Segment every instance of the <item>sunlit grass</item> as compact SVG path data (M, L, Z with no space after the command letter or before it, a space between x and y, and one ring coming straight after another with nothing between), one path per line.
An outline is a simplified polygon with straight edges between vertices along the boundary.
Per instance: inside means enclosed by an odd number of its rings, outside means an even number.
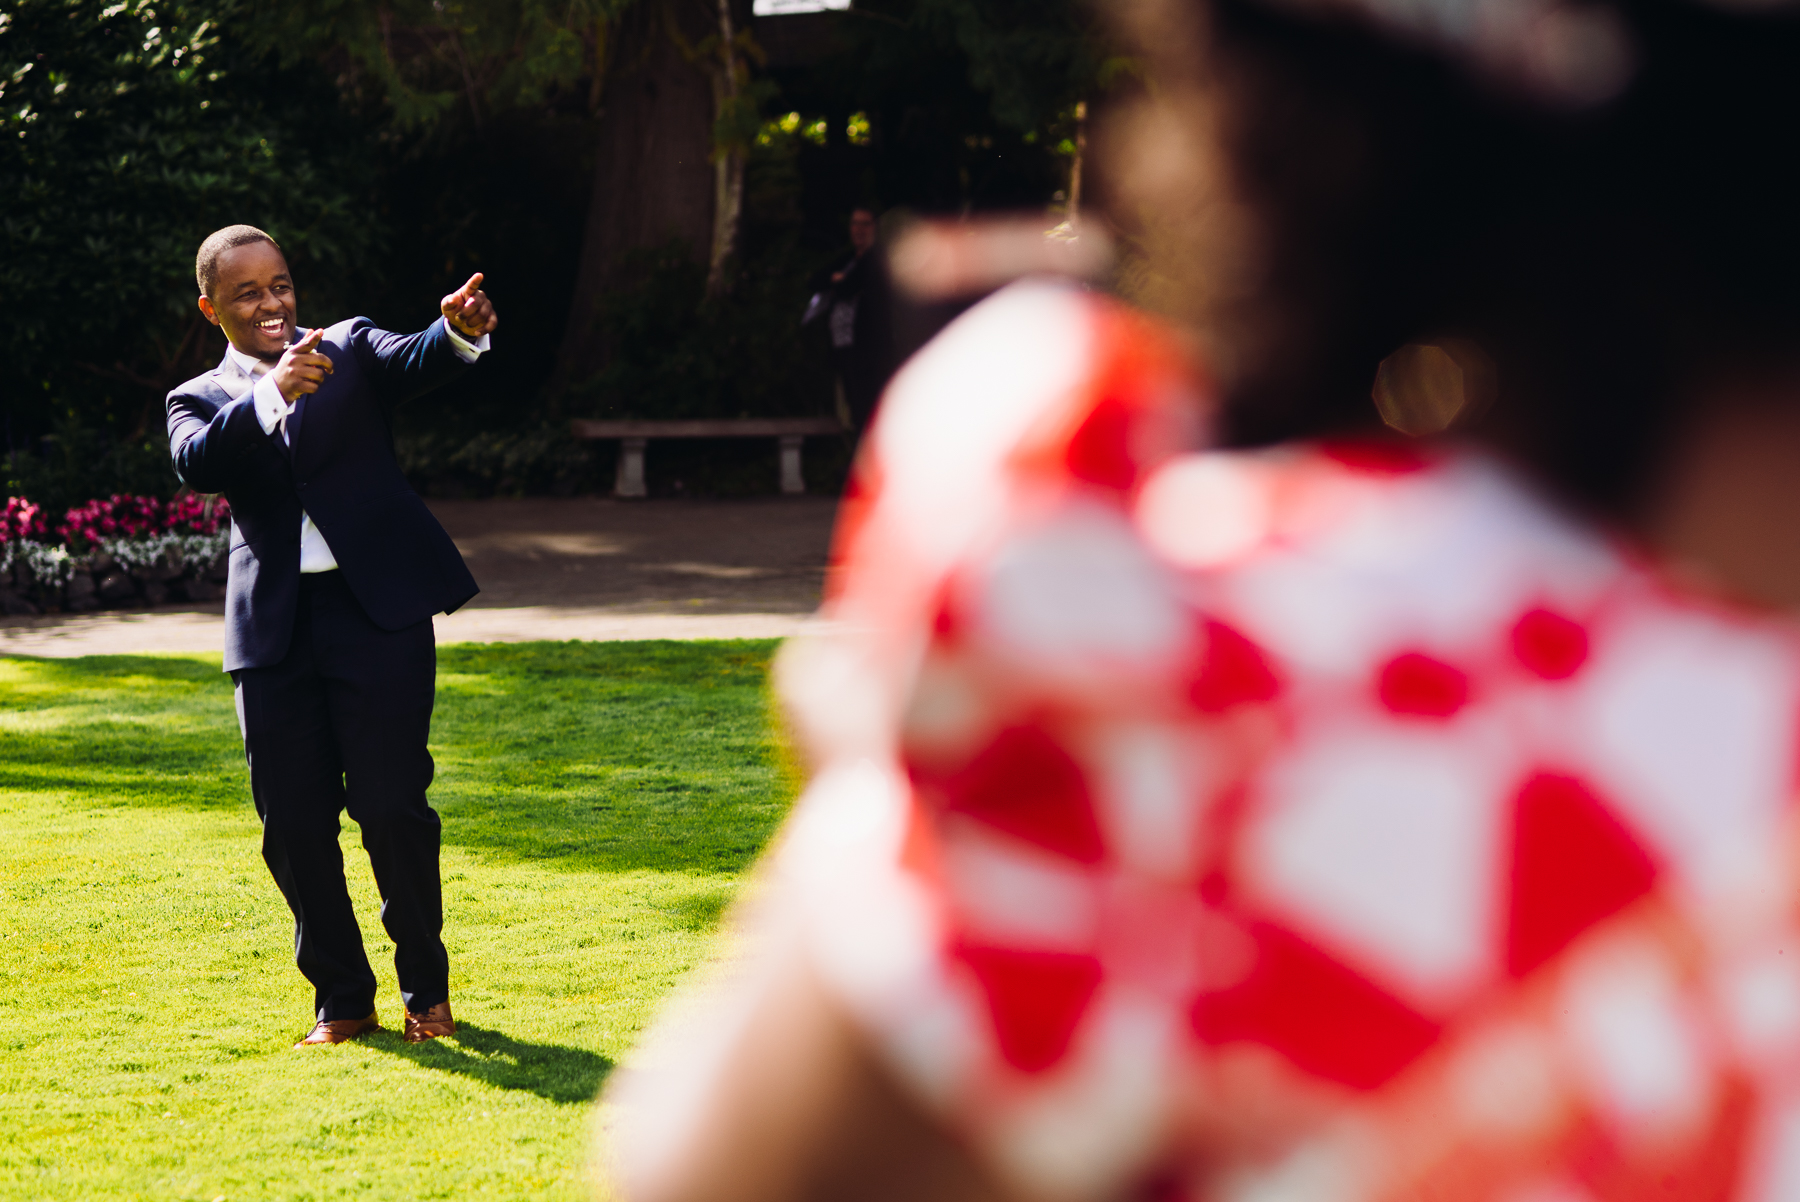
M444 877L458 1038L414 1048L390 1034L330 1050L291 1050L310 1020L310 989L291 965L291 919L261 863L228 680L203 656L0 661L0 1098L0 1198L569 1198L582 1192L590 1098L673 984L708 951L719 914L785 808L787 796L762 696L769 643L466 646L441 652L432 799L445 818ZM381 978L380 1012L397 1027L401 1011L366 860L348 820L343 845L366 942Z

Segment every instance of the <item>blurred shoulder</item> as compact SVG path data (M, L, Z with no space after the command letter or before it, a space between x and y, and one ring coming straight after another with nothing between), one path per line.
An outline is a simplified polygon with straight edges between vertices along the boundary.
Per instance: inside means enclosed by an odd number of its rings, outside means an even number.
M1206 446L1213 393L1205 373L1168 326L1118 300L1058 281L1026 280L993 295L950 325L901 371L881 404L839 511L826 607L835 617L891 632L917 629L952 572L987 555L1031 515L1076 499L1123 514L1145 480L1170 458Z
M884 474L920 467L934 474L1006 472L1020 466L1019 453L1060 460L1060 468L1097 483L1128 486L1145 459L1200 444L1210 395L1202 373L1171 328L1115 299L1058 281L1026 280L1000 291L952 323L898 374L884 402L871 450ZM1100 413L1129 444L1102 450L1082 438L1083 426ZM1163 438L1138 439L1128 427L1146 421L1169 426ZM1122 460L1108 465L1091 462L1096 451Z
M1106 303L1072 286L1046 281L1028 281L1013 285L982 301L949 325L897 374L883 403L875 448L884 460L904 459L915 450L912 441L924 427L956 429L966 444L972 438L984 445L1016 436L1034 416L1056 403L1091 367L1098 314Z
M1170 327L1118 300L1062 282L1029 279L1000 291L956 320L903 368L891 386L861 454L839 530L839 565L852 567L869 554L914 559L926 576L936 575L1007 519L1024 499L1074 489L1123 499L1163 460L1206 444L1212 392L1205 375Z

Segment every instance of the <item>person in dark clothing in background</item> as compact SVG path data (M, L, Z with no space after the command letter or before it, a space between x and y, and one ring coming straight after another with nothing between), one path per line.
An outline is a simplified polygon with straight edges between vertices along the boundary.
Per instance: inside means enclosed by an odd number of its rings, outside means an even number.
M862 206L852 211L849 224L852 252L834 264L822 279L803 320L807 325L823 316L829 334L833 367L854 429L859 432L866 429L889 378L897 367L893 335L892 290L885 259L878 246L878 228L874 210Z

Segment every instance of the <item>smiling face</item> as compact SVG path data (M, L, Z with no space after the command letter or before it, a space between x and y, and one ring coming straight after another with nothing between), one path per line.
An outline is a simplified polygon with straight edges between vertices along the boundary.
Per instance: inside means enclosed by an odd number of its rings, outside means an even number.
M233 346L244 353L266 361L275 362L295 336L297 308L293 284L285 258L272 243L260 241L229 248L218 255L213 295L200 297L199 306L210 322L221 327Z

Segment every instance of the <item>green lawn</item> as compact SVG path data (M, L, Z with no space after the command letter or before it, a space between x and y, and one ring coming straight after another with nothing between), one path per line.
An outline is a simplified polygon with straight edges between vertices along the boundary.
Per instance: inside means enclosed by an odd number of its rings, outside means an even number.
M412 1048L390 1033L333 1049L291 1049L310 1024L311 990L291 964L292 919L262 864L228 681L211 657L120 657L71 660L0 659L0 1199L570 1198L583 1195L592 1096L674 983L709 951L719 915L791 797L765 699L769 643L518 644L441 649L433 750L439 770L431 796L444 818L447 929L458 1037ZM380 1014L392 1026L402 1015L366 858L347 818L343 846L366 942L381 979Z

